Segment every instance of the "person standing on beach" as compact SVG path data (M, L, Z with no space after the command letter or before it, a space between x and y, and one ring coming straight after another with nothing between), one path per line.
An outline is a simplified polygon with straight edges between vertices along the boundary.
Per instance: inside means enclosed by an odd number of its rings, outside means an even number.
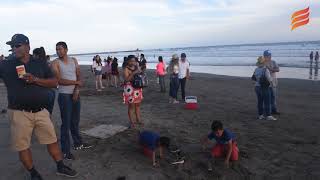
M134 80L135 76L140 74L142 72L141 71L137 63L136 58L134 55L129 55L127 59L127 63L126 66L123 71L124 82L124 86L123 99L125 104L128 104L128 115L130 123L130 128L134 128L136 124L144 125L143 124L141 120L141 115L140 108L143 97L143 93L142 88L138 88L134 87L132 81ZM135 122L132 116L135 114Z
M169 94L170 98L169 99L169 103L171 103L176 104L180 102L177 100L177 96L179 87L179 56L176 54L174 54L167 69L168 72L170 76L170 89Z
M41 47L33 50L33 55L32 55L34 59L47 63L50 68L51 68L51 65L46 54L45 49L42 47ZM49 111L50 115L52 114L54 106L56 95L56 91L57 87L50 89L48 96L49 97L49 101L48 104L46 108Z
M159 62L156 67L156 73L159 79L160 88L160 92L164 92L162 93L166 92L165 85L165 81L166 67L164 62L163 61L163 57L161 56L160 55L158 59L159 61Z
M318 51L316 51L315 58L315 68L314 75L315 75L314 79L317 80L318 76L319 62L319 55Z
M268 89L270 89L271 101L270 100L271 108L271 113L275 115L280 115L280 114L277 109L277 91L278 81L276 75L277 72L280 72L280 69L278 65L275 61L271 59L272 54L271 53L269 50L267 50L263 52L264 57L266 66L270 72L272 80L271 87Z
M93 64L93 68L95 75L95 81L96 89L97 91L101 91L105 88L102 83L102 61L99 55L96 55L95 60Z
M75 160L75 158L71 152L70 147L70 137L69 132L71 132L72 137L75 150L91 148L92 146L83 142L81 137L79 128L80 116L80 100L79 89L82 85L82 81L80 77L80 68L76 59L71 57L67 55L68 49L66 42L58 42L56 45L56 50L58 58L53 61L52 67L58 80L59 85L58 92L59 92L58 99L60 110L62 123L61 128L61 147L64 154L64 158L68 160Z
M185 99L185 89L186 83L190 76L189 65L189 63L186 58L186 54L184 53L182 53L181 56L181 58L179 62L179 85L181 86L181 90L182 100L184 103Z
M143 82L144 86L147 86L148 84L148 80L146 71L147 69L147 61L144 54L141 54L140 57L140 61L139 61L141 72L142 70L142 74Z
M271 105L270 107L271 93L270 88L272 85L272 78L269 70L270 69L266 68L265 62L266 63L265 59L263 57L259 57L256 64L257 66L253 74L254 80L256 81L255 86L255 91L257 96L258 104L257 103L258 111L258 119L261 120L265 119L270 120L277 120L272 116L271 115Z
M123 57L122 70L124 70L127 64L127 57L125 57L127 56Z
M30 46L28 37L22 34L15 34L7 44L10 45L15 55L8 61L4 61L0 62L0 78L2 78L7 88L8 98L9 119L11 124L11 130L12 148L19 153L20 160L26 169L30 172L31 180L42 180L41 176L33 165L32 154L30 147L33 131L40 144L46 144L50 155L57 164L57 174L70 177L74 177L77 176L77 172L64 164L63 161L62 154L59 148L55 131L49 113L46 108L45 108L48 102L48 93L50 89L57 86L57 80L46 62L34 60L30 54Z
M309 76L309 79L312 79L312 76L313 72L312 74L313 70L313 61L314 55L312 50L309 56L310 60Z
M1 61L5 60L3 53L0 57L0 61Z
M118 62L117 58L114 58L111 65L112 69L112 74L113 82L115 87L118 88L119 78Z
M112 84L112 70L111 63L112 65L110 57L108 57L106 62L105 65L104 69L105 67L106 82L107 86L111 86Z

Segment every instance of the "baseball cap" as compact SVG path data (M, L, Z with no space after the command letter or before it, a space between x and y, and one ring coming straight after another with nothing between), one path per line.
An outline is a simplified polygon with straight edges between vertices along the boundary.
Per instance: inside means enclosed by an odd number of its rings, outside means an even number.
M181 53L181 58L186 58L186 54L185 53Z
M265 50L263 54L266 58L267 57L271 56L271 54L270 50Z
M29 44L29 38L26 36L22 34L16 34L12 36L11 41L9 41L5 44L12 46L20 44Z

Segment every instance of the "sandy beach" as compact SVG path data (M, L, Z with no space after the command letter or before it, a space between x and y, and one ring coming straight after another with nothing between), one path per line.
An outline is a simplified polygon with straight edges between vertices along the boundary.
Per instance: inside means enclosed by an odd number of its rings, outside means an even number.
M66 163L71 165L80 173L76 180L111 180L123 175L129 180L164 180L223 179L227 180L234 179L264 179L268 180L283 179L318 179L320 175L320 143L319 139L320 115L320 84L312 81L291 79L279 79L279 98L278 105L282 116L277 116L278 121L257 121L256 97L253 87L253 82L248 78L192 73L192 79L188 81L186 89L187 95L197 96L200 108L196 110L185 110L183 104L174 105L168 103L168 94L160 93L154 72L149 70L148 75L150 82L149 86L144 89L144 99L142 105L142 118L145 123L145 128L172 138L174 144L182 149L186 157L186 162L182 165L174 166L169 164L170 160L166 159L160 162L160 168L153 168L150 160L141 154L137 141L137 131L130 129L104 140L87 136L83 138L95 147L91 149L73 152L77 160ZM96 92L94 85L94 77L87 66L82 66L81 70L86 85L81 91L82 104L81 111L81 131L103 124L117 124L128 126L127 107L122 102L122 89L107 88L102 92ZM201 137L210 131L210 125L213 120L221 120L225 126L236 134L240 152L240 160L227 169L218 162L213 173L207 172L206 152L203 152L199 141ZM0 171L0 180L18 180L26 178L28 174L20 164L17 154L10 150L10 134L8 118L6 114L0 114L0 152L1 156ZM46 180L60 180L65 179L55 175L55 164L50 158L46 151L46 147L38 144L35 139L32 148L35 165ZM56 126L58 135L61 122L59 109L56 102L52 119ZM6 101L3 91L4 86L0 86L1 90L0 102ZM166 81L168 90L169 80L167 76Z

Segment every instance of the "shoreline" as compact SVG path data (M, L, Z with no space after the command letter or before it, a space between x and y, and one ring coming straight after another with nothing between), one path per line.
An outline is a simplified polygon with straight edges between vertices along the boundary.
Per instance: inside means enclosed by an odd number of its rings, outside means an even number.
M193 73L194 74L204 74L209 76L212 75L231 77L247 78L251 78L253 72L256 67L257 66L208 66L210 67L204 66L192 66L190 67L191 71L191 77ZM294 68L280 67L280 72L276 74L278 79L285 79L302 80L318 82L320 80L313 80L309 79L309 69L305 68ZM148 65L148 69L147 74L152 73L155 69L155 64L151 65L153 66ZM239 68L236 73L238 74L238 76L232 75L232 70L234 71L237 67ZM83 67L90 69L90 65L79 65ZM320 74L318 77L320 78Z

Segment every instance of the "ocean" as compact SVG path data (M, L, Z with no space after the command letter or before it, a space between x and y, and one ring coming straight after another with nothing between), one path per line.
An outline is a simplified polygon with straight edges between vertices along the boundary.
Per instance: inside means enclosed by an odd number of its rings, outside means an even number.
M162 56L167 64L169 63L170 59L173 54L179 54L183 52L187 54L187 58L191 65L191 72L200 72L213 74L246 77L251 77L253 70L254 70L257 57L262 55L264 50L270 50L272 54L272 59L276 61L282 69L278 75L281 79L282 78L309 79L309 55L311 51L320 51L320 41L315 41L311 42L281 43L250 44L238 45L209 46L199 47L169 48L142 50L136 51L92 53L88 54L72 55L77 58L80 64L87 65L92 65L92 59L95 54L99 54L103 59L109 56L117 57L119 60L119 64L121 64L124 56L127 56L131 54L137 55L139 53L144 53L148 63L148 69L154 69L156 65L158 56Z

